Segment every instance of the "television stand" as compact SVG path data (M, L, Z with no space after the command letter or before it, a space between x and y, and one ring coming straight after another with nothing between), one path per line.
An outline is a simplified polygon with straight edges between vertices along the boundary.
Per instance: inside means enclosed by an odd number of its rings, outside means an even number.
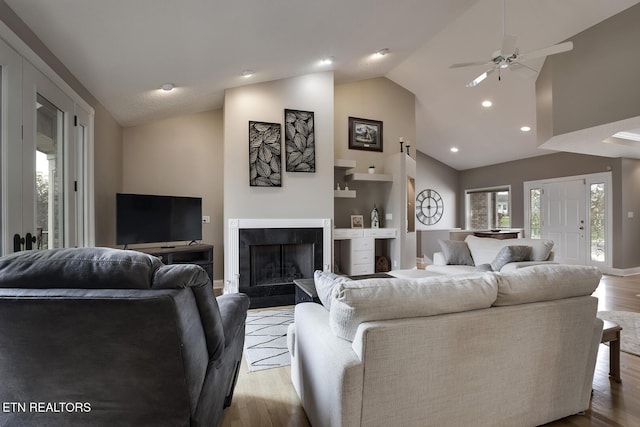
M137 248L136 251L142 252L159 258L165 265L180 264L193 264L201 266L207 273L211 281L213 281L213 245L203 244L190 245L170 247L163 246L159 247Z

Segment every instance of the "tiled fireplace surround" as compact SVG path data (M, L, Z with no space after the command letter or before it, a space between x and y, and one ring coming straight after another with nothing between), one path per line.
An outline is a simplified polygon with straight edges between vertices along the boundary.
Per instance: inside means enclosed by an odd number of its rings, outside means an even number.
M326 218L290 219L281 219L230 219L228 223L227 263L224 293L243 292L250 295L252 308L293 304L294 278L312 277L314 269L329 271L331 267L331 220Z

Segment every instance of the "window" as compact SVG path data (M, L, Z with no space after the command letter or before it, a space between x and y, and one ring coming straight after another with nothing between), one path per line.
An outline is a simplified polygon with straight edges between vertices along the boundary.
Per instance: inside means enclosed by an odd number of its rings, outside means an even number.
M509 228L511 227L510 212L510 187L506 186L494 188L466 190L466 228L479 230Z
M530 209L529 214L529 223L530 237L538 239L541 238L541 216L542 218L541 202L542 188L531 188L529 191L529 205Z
M605 222L606 218L606 212L605 183L591 183L590 188L589 225L590 247L590 257L592 261L601 262L605 262L606 258Z

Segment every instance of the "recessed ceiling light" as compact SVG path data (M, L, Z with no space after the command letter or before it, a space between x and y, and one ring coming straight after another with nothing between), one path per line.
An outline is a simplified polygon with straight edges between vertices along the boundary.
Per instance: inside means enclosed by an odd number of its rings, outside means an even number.
M329 65L333 64L334 58L335 57L325 57L327 58L323 58L320 62L321 65Z
M523 126L519 129L523 132L528 132L532 129L528 126Z
M248 78L254 75L255 74L253 70L248 69L243 71L242 70L241 76Z
M488 108L492 106L492 102L489 100L484 100L481 105L486 108Z
M451 147L450 150L451 152L456 153L460 150L456 147Z
M166 91L170 91L174 89L175 85L172 83L166 83L161 86L162 91L163 90Z

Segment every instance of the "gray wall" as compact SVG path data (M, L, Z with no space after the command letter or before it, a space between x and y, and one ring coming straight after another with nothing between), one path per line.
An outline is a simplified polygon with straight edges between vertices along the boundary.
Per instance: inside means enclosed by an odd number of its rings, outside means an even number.
M411 157L415 158L415 95L386 78L375 78L349 83L335 85L334 142L334 159L356 160L356 172L367 172L368 165L375 165L377 173L385 173L384 166L385 159L392 154L398 153L400 149L399 138L403 137L411 147ZM375 203L381 214L381 226L385 226L386 201L392 184L372 182L350 182L348 187L357 191L357 197L348 199L342 198L335 199L334 216L336 227L350 227L350 216L360 214L365 216L365 228L370 226L370 213ZM348 149L348 120L349 116L354 117L383 121L383 152L376 152ZM344 171L335 171L333 189L338 182L344 190Z
M613 247L618 250L614 255L614 261L618 261L622 267L635 267L640 266L640 160L632 159L621 159L622 171L622 177L620 201L621 205L620 216L614 219L614 231L616 227L620 229L620 243ZM629 212L633 212L633 218L628 217Z
M457 197L460 172L419 151L417 155L416 174L416 197L423 189L432 189L437 191L443 199L444 205L444 210L443 215L440 221L433 225L425 225L416 219L416 230L436 230L449 229L458 227L457 214L458 201Z
M465 220L464 192L468 189L507 185L511 185L512 228L524 228L524 209L523 182L542 179L571 176L594 173L605 172L611 168L614 178L614 198L616 191L616 179L619 183L620 171L620 160L586 155L567 153L558 153L461 171L459 184L458 199L459 206L458 215L458 223L463 228Z
M572 37L575 46L572 51L548 57L536 83L538 126L538 138L540 143L545 142L552 135L559 135L640 115L640 93L638 81L638 69L640 69L640 3Z
M512 227L524 228L524 205L523 182L528 181L612 171L613 232L612 267L621 269L638 267L640 263L640 197L640 160L601 157L567 153L557 153L522 160L467 170L460 172L458 199L458 224L464 227L465 210L464 203L464 193L465 189L507 185L511 185ZM634 218L627 218L627 212L634 212Z
M213 110L204 112L180 116L158 121L144 125L125 128L123 138L123 191L133 193L202 197L203 214L211 217L211 223L202 225L203 243L214 245L214 280L222 280L223 274L223 145L222 110Z

